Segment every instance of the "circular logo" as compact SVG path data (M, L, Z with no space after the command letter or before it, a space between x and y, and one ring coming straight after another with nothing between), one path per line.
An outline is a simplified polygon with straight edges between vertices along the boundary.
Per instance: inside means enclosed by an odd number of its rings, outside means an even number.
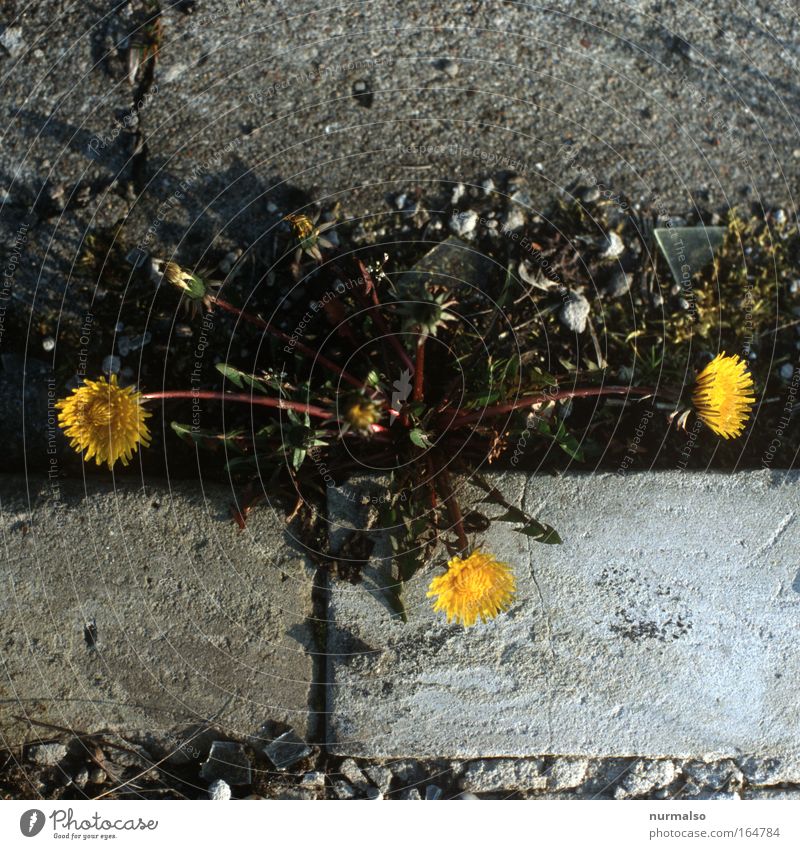
M30 809L22 814L20 821L20 829L23 835L30 837L38 835L45 825L45 816L43 812L37 809Z

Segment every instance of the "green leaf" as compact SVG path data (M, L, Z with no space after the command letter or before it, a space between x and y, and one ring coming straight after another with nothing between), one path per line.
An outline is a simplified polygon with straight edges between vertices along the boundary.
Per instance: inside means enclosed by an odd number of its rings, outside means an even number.
M186 441L194 441L193 433L191 426L182 424L172 420L171 427L176 434L182 439Z
M558 381L554 376L538 367L534 367L530 372L528 376L531 380L533 386L537 388L543 386L558 386Z
M216 366L217 370L227 379L239 388L243 388L242 372L238 369L225 363L218 363Z
M418 428L414 428L409 433L409 437L412 443L418 447L423 448L431 447L430 440L425 432Z

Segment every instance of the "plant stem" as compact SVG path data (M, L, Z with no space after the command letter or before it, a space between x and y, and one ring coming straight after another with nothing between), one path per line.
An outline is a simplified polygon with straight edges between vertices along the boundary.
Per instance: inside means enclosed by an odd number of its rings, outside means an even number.
M363 382L351 375L336 364L308 346L268 323L262 319L236 307L223 299L215 298L214 304L240 318L244 321L254 325L266 331L279 340L293 344L296 349L317 360L324 366L330 369L340 376L343 380L360 389L364 386Z
M319 418L334 418L328 410L311 405L279 399L254 395L247 393L226 393L208 390L167 390L162 392L144 393L141 398L146 401L178 399L201 399L225 402L230 401L268 407L283 410L292 410Z
M358 266L366 286L367 291L371 296L372 303L375 308L374 311L370 309L370 314L381 333L388 341L410 372L414 373L414 365L399 341L396 335L391 332L380 311L380 303L375 285L371 275L369 271L361 260L358 260Z
M467 556L469 552L469 542L464 529L462 514L457 500L453 492L449 474L446 469L441 469L436 476L436 480L440 487L442 492L443 500L445 501L452 524L457 534L459 546L462 556Z
M445 429L447 430L477 421L493 418L523 408L547 401L553 401L571 398L596 397L611 395L636 395L645 396L658 394L655 388L649 387L612 386L608 387L592 387L581 389L575 389L524 397L512 403L492 406L476 411L453 416Z
M425 347L427 335L423 334L418 340L417 344L413 391L412 398L413 401L422 401L424 396L424 378L425 356Z

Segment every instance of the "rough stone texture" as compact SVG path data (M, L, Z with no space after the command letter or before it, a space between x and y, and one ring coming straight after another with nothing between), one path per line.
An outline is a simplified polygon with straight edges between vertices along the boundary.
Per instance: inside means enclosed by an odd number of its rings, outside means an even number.
M731 476L675 473L546 477L499 474L490 478L511 503L556 526L565 543L545 547L497 522L486 535L484 546L516 567L518 598L507 614L466 631L434 614L424 592L439 566L423 569L407 589L408 625L394 619L384 599L386 545L379 538L361 585L337 584L331 590L329 641L329 748L337 754L370 757L455 757L570 755L753 759L754 784L798 780L800 719L795 686L800 667L796 641L800 602L797 590L798 474L762 472ZM366 518L352 498L332 492L332 519L341 532ZM477 500L479 493L462 483L462 501Z
M255 735L266 720L287 722L301 734L308 733L313 639L309 623L313 571L285 537L283 517L266 509L254 512L243 532L228 519L233 495L227 487L181 484L142 487L129 483L113 485L92 479L53 486L34 479L0 477L0 515L3 591L0 597L0 739L10 744L38 735L14 715L90 732L104 728L173 733L175 747L183 746L183 730L217 716L216 732L244 738Z
M795 50L800 23L789 5L757 0L744 15L739 4L718 0L706 8L644 0L623 4L562 2L541 6L456 0L445 8L415 0L374 0L321 7L311 0L262 4L214 0L163 5L163 42L151 96L133 112L138 93L126 76L127 49L141 22L139 3L32 3L8 0L0 17L0 73L4 82L4 141L0 151L0 199L58 215L66 205L68 230L74 206L86 203L85 225L108 195L129 196L127 185L136 183L142 236L185 179L190 182L157 229L156 240L172 249L190 230L251 240L267 237L281 216L267 210L266 194L280 202L297 186L358 215L389 215L385 195L444 182L479 186L487 174L512 170L527 176L532 205L538 209L557 189L577 183L651 199L657 196L683 210L697 203L723 206L741 201L790 203L800 164L797 156Z

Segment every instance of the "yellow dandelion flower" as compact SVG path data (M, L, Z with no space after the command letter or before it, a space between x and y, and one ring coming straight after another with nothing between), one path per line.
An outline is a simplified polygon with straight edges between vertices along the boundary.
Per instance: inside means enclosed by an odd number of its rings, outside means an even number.
M739 436L743 431L755 400L753 379L744 362L738 355L728 356L724 352L715 357L698 375L692 395L693 404L698 417L713 431L726 439Z
M377 405L369 401L363 400L359 400L348 407L345 413L344 417L347 427L362 433L372 433L372 426L378 422L381 416L381 411Z
M189 272L185 270L177 263L169 261L164 264L163 276L168 283L177 288L190 295L193 294L193 286L194 282L193 275Z
M434 611L444 611L448 621L460 622L466 627L472 626L479 617L484 623L510 607L516 588L516 582L512 571L508 564L495 560L491 555L476 550L465 559L456 556L448 562L448 570L444 575L434 578L429 587L428 597L438 597L434 605Z
M304 253L321 263L323 258L320 248L331 249L333 245L329 238L325 237L324 233L335 226L335 221L329 221L322 224L317 224L321 211L319 211L313 219L304 214L289 214L283 219L288 222L294 235L298 242L298 247L295 253L295 262L298 262Z
M59 411L59 425L70 440L71 447L80 452L86 452L84 459L88 462L94 456L97 466L106 462L110 470L119 458L126 466L141 443L146 448L150 443L150 434L144 421L152 415L141 406L141 393L136 392L132 387L122 388L117 385L117 375L112 375L110 383L103 377L96 381L87 380L68 397L57 402L56 407Z
M306 239L312 235L314 231L314 223L307 215L301 214L289 214L284 219L290 223L295 236L301 241Z

